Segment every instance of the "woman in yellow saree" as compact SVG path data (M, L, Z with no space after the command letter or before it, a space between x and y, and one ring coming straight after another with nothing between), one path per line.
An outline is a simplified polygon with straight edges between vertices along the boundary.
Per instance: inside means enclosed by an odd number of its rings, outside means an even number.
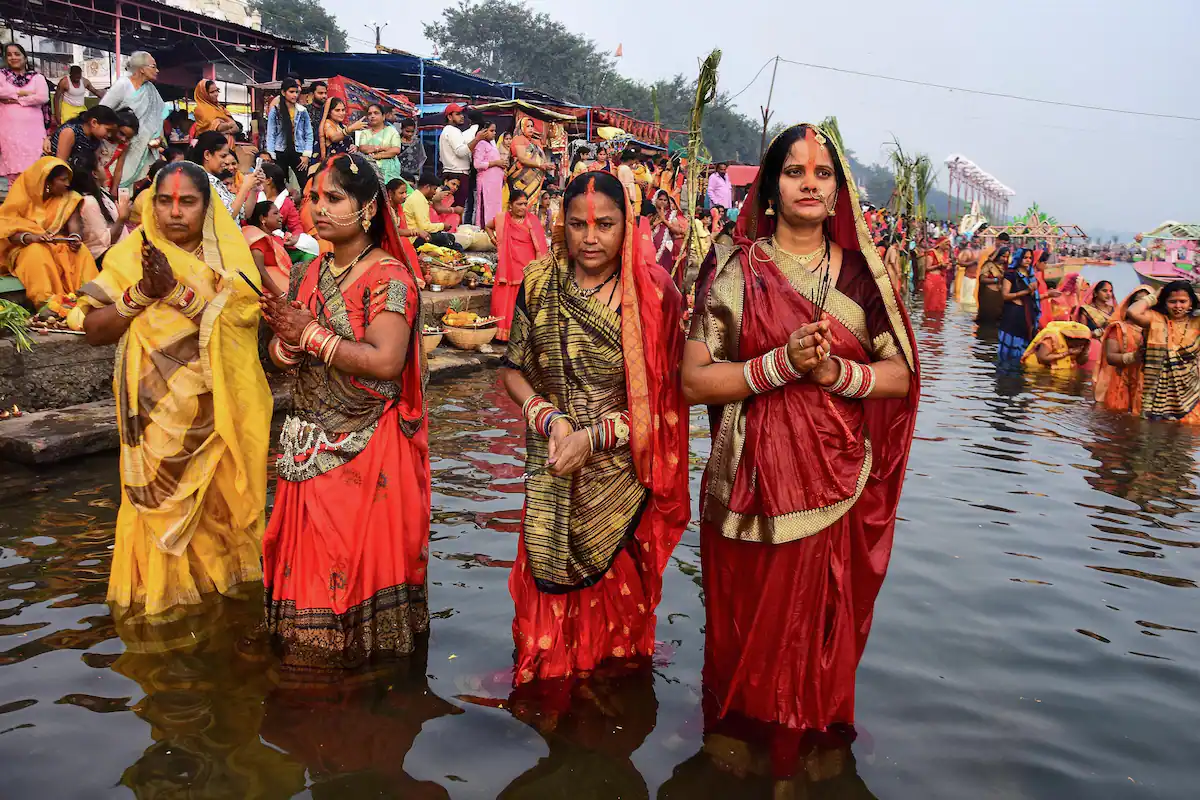
M143 227L107 252L104 271L82 288L79 307L69 320L93 345L118 344L114 383L120 439L122 496L107 598L118 618L159 622L177 618L199 607L203 595L215 591L228 595L241 584L262 579L260 561L266 490L266 463L273 401L257 354L260 274L235 223L214 196L200 166L178 161L160 170L153 188L139 197Z
M1047 369L1056 372L1068 371L1084 365L1087 361L1092 337L1091 331L1083 323L1064 321L1054 321L1037 333L1026 349L1021 361L1023 367L1037 369Z
M534 120L528 117L523 117L518 121L519 128L509 142L510 158L504 190L503 204L507 208L509 189L517 189L525 193L531 207L537 208L546 178L546 169L548 161L545 152L539 143L540 135Z
M54 295L76 292L84 282L96 277L97 269L91 253L82 246L82 224L78 211L83 196L69 189L72 171L65 161L48 156L40 159L17 177L0 209L0 274L13 274L23 283L29 302L39 307Z

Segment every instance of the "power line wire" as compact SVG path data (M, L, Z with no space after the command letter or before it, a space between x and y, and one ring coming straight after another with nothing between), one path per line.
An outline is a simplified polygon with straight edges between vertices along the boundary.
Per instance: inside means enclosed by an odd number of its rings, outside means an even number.
M1196 122L1200 122L1200 117L1120 109L1061 101L1048 100L1007 93L966 88L871 73L855 70L797 61L779 57L781 62L809 68L913 85L999 98L1009 99L1040 104L1136 116Z
M744 93L753 85L762 74L766 67L774 61L775 57L773 56L767 59L749 83L741 90L735 94L727 98L727 102L731 102Z

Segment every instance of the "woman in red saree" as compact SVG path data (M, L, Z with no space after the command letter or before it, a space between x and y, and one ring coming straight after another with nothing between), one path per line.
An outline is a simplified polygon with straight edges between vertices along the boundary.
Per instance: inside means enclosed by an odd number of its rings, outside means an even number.
M925 314L944 312L947 304L948 292L946 277L946 272L949 262L949 241L943 236L926 255L926 268L923 286L923 297Z
M789 128L772 142L738 221L735 247L715 246L700 276L692 328L683 363L684 392L690 402L708 404L713 430L712 452L702 485L700 537L707 618L703 703L707 749L717 759L755 746L769 755L773 778L787 780L813 744L840 746L853 731L855 678L890 555L898 501L912 438L919 395L919 368L912 328L871 242L847 164L829 135L808 124Z
M241 230L255 262L266 279L264 288L275 294L286 294L288 290L292 263L285 244L272 233L283 228L282 216L278 207L272 201L262 201L257 203Z
M489 225L488 232L497 246L498 262L491 298L490 315L502 318L498 325L497 340L508 341L517 297L524 279L524 271L529 264L547 253L547 242L540 222L529 210L529 199L522 190L514 190L510 193L508 210L498 214Z
M680 390L678 368L683 348L682 297L667 274L657 266L620 182L606 172L578 175L566 189L553 251L527 267L500 376L512 400L522 407L528 422L526 499L517 559L508 581L515 605L516 685L527 684L538 678L566 678L590 672L608 659L645 661L654 651L656 617L665 566L688 521L688 411Z
M666 191L659 189L654 198L655 216L651 219L652 239L656 262L675 280L677 287L682 287L686 263L679 263L679 257L684 247L688 224L686 216L682 214L675 199Z
M420 300L411 248L403 246L376 169L363 155L335 155L311 182L310 204L319 237L331 243L333 252L293 272L288 301L268 294L263 298L264 315L276 334L268 350L278 367L297 370L292 411L281 428L276 501L263 542L268 631L282 648L285 666L293 669L352 668L375 656L410 654L417 636L427 631L426 576L430 514L430 479L424 395L425 366L420 345Z

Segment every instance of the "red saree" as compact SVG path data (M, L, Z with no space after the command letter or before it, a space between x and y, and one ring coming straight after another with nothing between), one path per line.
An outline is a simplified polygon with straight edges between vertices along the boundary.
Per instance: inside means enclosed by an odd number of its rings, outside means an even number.
M927 263L923 286L923 299L925 314L944 312L947 305L948 292L945 274L946 262L941 253L935 249L931 249L926 253Z
M281 648L287 668L351 668L379 655L406 655L414 649L416 636L427 631L426 576L430 514L430 482L427 423L424 405L424 366L420 344L420 297L410 265L384 257L353 283L340 288L322 259L294 271L291 294L344 339L361 341L371 320L384 311L403 314L413 331L402 378L387 382L347 375L312 358L299 366L292 410L281 431L276 501L263 541L267 628ZM384 249L391 253L403 253L390 223Z
M286 293L288 289L292 263L285 246L273 235L253 226L245 225L242 229L243 236L252 251L256 251L263 255L265 269L279 290Z
M855 677L890 556L897 508L915 422L920 374L912 328L871 242L852 183L838 195L837 214L829 222L833 240L844 249L837 285L825 304L834 354L861 362L874 362L901 355L912 372L909 394L900 399L854 401L829 394L812 382L802 381L710 411L713 421L713 450L703 481L700 530L703 580L707 613L703 705L707 737L733 737L768 751L775 778L790 777L812 744L841 745L853 733ZM756 183L739 219L736 248L711 254L701 281L691 339L706 342L714 359L741 363L777 347L798 327L821 317L813 301L819 282L805 267L791 267L773 244L774 218L756 213Z
M607 569L579 586L562 586L546 592L536 576L545 570L543 556L532 554L529 546L531 503L553 503L568 515L583 513L586 500L569 489L604 453L593 454L580 472L567 478L536 477L529 479L518 555L508 582L516 613L512 627L518 657L514 682L521 685L537 678L562 678L586 674L608 659L644 659L655 652L655 610L661 598L663 571L690 518L688 483L688 407L682 396L679 368L683 348L681 296L668 275L655 264L644 224L639 227L627 200L620 284L623 298L614 336L623 372L630 433L628 458L645 498L627 535L621 538ZM564 318L545 319L542 331L530 321L555 316L536 313L548 286L558 285L569 264L551 255L534 263L526 273L524 288L528 312L520 306L505 365L520 369L538 393L565 409L566 389L539 367L562 356L542 343L556 341ZM546 441L529 432L527 468L532 471L545 463ZM565 483L564 495L544 487L553 480ZM587 358L571 359L571 370L583 370ZM605 342L597 341L594 350L602 350ZM599 306L587 299L582 307ZM563 236L560 221L556 241Z
M491 296L490 315L503 318L498 324L497 341L508 341L517 296L521 287L526 266L545 254L548 248L543 230L535 215L527 213L521 221L515 221L506 210L495 218L498 264Z

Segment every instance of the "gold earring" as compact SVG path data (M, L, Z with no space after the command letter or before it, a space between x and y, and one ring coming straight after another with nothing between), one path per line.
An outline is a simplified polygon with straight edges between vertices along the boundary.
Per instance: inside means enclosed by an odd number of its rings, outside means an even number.
M768 207L765 212L765 216L774 216L775 212L773 206L773 201L768 201Z

